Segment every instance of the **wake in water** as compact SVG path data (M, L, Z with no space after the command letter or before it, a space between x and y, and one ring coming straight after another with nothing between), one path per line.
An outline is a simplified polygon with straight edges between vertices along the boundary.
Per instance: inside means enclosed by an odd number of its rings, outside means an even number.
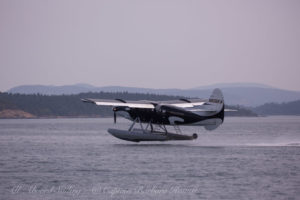
M266 143L250 144L245 145L248 146L281 146L279 147L283 146L281 147L288 146L293 146L300 147L300 142L295 142L297 143Z

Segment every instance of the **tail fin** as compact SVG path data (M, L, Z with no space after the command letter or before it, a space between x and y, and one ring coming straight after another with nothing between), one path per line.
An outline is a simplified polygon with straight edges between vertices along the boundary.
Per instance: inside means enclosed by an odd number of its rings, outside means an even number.
M218 117L222 118L223 121L224 117L224 98L222 92L219 88L215 88L217 89L214 89L209 99L209 102L214 103L215 103L216 109L220 116Z
M224 98L222 92L219 88L215 88L217 89L214 89L209 99L209 102L216 103L224 104Z
M209 102L214 103L214 104L216 107L217 113L215 116L215 118L211 119L214 123L215 124L205 126L205 129L208 130L213 130L215 129L223 123L224 119L224 98L221 90L217 88L215 89L214 89L209 99Z

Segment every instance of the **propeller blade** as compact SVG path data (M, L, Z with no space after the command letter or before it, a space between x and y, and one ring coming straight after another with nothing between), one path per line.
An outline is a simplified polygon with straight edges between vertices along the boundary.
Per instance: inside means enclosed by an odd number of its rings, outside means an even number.
M114 122L116 125L116 112L114 110Z

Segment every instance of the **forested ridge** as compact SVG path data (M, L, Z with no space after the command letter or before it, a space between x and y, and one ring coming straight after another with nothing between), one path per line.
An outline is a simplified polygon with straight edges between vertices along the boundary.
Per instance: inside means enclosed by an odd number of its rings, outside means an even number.
M279 103L268 103L257 107L253 109L253 111L259 114L264 115L300 115L300 100L296 101L278 104Z
M124 92L118 92L114 93L104 92L95 93L89 92L91 93L83 93L75 95L50 95L32 94L28 95L24 94L20 94L0 93L0 111L7 110L21 110L29 113L37 117L95 117L99 116L106 117L112 116L112 112L111 108L99 106L95 106L94 104L84 103L80 100L85 98L108 99L140 100L151 100L155 101L172 100L180 99L186 97L178 96L161 95L151 94L132 93ZM239 116L241 115L250 116L255 116L254 113L246 109L240 108L238 112L232 112L228 114ZM237 109L237 107L232 106L228 106L228 108Z

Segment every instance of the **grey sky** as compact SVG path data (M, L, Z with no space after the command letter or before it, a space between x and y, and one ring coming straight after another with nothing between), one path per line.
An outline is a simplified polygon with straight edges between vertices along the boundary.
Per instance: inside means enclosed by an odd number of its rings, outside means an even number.
M208 1L193 0L109 0L105 1L99 0L92 1L76 0L18 0L0 0L0 91L19 85L32 84L61 85L79 83L88 83L98 86L115 85L158 88L188 88L220 82L253 82L262 83L285 89L300 90L300 0L293 0L238 0L234 1L224 0Z

